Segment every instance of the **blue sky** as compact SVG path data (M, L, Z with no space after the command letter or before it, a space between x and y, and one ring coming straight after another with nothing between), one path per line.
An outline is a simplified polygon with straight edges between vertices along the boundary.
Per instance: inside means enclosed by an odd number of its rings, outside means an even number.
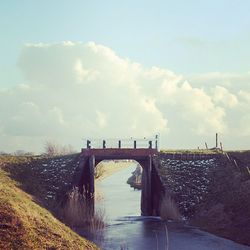
M85 1L81 0L69 1L62 0L46 1L35 1L31 0L17 1L0 1L0 24L1 34L0 46L1 84L15 84L21 79L21 75L16 66L23 44L43 42L48 43L68 40L85 42L92 41L108 46L121 56L130 58L147 66L155 65L168 68L179 74L192 74L208 72L241 72L248 71L250 67L249 59L250 53L250 2L246 0L236 1L225 0L209 1L190 0L186 1Z
M250 148L250 130L247 125L250 121L250 44L250 1L244 0L239 1L223 0L200 1L196 0L178 1L86 1L82 0L68 1L64 0L42 1L20 0L0 1L0 28L1 32L0 49L0 148L11 151L21 149L40 151L44 140L54 140L64 144L72 143L76 148L80 147L79 136L86 137L90 135L96 137L106 135L110 137L122 135L130 137L139 135L143 137L158 132L163 136L162 142L164 147L184 148L202 146L205 140L209 143L214 141L214 134L218 132L228 148ZM92 107L83 111L82 106Z

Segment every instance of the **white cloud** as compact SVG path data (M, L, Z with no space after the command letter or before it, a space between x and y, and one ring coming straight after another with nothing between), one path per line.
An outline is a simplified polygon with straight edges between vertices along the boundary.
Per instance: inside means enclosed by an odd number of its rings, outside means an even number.
M81 84L81 83L85 84L92 81L96 80L98 76L99 72L94 70L89 69L85 69L83 66L81 59L77 59L77 60L74 67L76 73L77 81L77 82Z
M248 113L247 113L243 115L240 120L240 124L238 132L240 136L249 137L250 135L250 125L249 127L250 121L250 114Z
M213 90L213 97L212 97L215 102L216 103L220 103L224 105L226 107L234 107L238 104L238 100L236 95L231 94L226 88L220 86L216 86Z
M96 111L97 119L97 124L98 124L100 128L105 128L103 127L107 126L107 119L106 114L103 113L99 111Z
M203 135L211 134L215 131L220 132L225 132L226 125L224 120L225 114L223 108L216 106L213 102L212 98L202 89L197 88L193 88L186 80L179 87L175 87L175 91L167 91L167 96L166 105L171 105L171 108L179 110L179 111L176 115L176 117L180 116L183 120L187 129L192 130L194 134Z
M242 90L246 90L250 91L250 83L249 85L250 79L250 71L247 71L249 72L235 74L237 73L230 73L212 72L204 74L200 74L194 75L188 77L189 81L192 82L192 85L198 87L203 87L207 89L211 88L212 87L220 86L224 87L230 91L231 92L235 93L242 89Z
M79 147L82 138L90 136L97 137L123 137L150 136L159 131L163 132L167 130L167 120L157 108L152 101L144 102L149 99L140 88L142 87L138 79L141 75L142 70L139 64L120 58L111 49L93 42L86 44L66 42L58 44L42 44L34 45L30 44L24 48L20 57L19 64L26 78L26 82L14 88L1 92L0 104L2 133L11 138L9 144L13 142L15 137L24 142L23 147L32 150L34 145L26 145L30 138L45 139L50 138L65 143L72 143ZM17 145L4 145L1 139L1 147L13 148ZM34 149L38 150L42 142Z
M250 91L248 92L249 91L240 90L239 93L239 98L241 98L243 102L248 102L246 103L250 104Z
M54 44L30 44L25 46L20 56L19 65L26 79L22 84L9 89L0 90L0 150L14 150L20 148L39 151L44 140L49 139L66 144L72 143L78 149L81 145L81 138L90 137L146 137L159 133L166 142L183 140L183 146L191 142L191 147L201 140L218 132L226 134L232 128L242 128L242 123L248 119L238 113L239 119L234 121L234 115L240 107L246 110L249 103L248 88L241 84L241 91L236 89L230 74L223 78L219 73L211 75L193 77L193 80L186 81L184 77L168 70L157 67L146 69L140 64L120 57L111 49L93 42L85 44L79 42L75 43L70 41ZM242 79L246 81L247 77L234 76L234 79ZM199 82L206 79L206 84Z

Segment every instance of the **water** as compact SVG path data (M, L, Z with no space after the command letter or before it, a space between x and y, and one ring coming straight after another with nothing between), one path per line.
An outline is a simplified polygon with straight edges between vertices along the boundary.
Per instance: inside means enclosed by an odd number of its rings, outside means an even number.
M116 173L105 179L97 184L97 188L98 192L100 192L104 199L100 202L98 202L97 207L101 207L105 209L105 213L107 217L109 224L111 223L113 224L119 217L132 216L139 216L141 213L140 206L141 194L141 190L135 190L126 183L128 178L131 176L131 172L135 169L135 166L131 166L120 171Z
M97 209L104 206L107 219L107 227L93 235L82 234L93 241L103 249L110 250L110 249L157 250L165 249L172 250L243 250L250 249L250 247L238 244L232 241L219 237L189 226L178 223L171 222L165 223L158 217L144 217L140 216L140 200L141 192L130 187L126 182L131 173L135 168L135 166L131 166L106 178L101 182L97 184L97 188L104 199L98 202Z

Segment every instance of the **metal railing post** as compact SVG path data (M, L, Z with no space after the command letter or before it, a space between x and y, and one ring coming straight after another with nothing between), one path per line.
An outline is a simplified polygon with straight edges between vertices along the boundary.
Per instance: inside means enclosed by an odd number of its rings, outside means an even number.
M87 149L90 149L91 147L91 141L89 140L87 140Z

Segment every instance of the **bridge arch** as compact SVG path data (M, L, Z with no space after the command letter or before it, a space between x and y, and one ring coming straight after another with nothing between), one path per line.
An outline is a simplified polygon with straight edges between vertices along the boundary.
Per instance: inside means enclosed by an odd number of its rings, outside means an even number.
M80 162L81 175L78 182L79 191L84 194L86 198L87 205L89 208L91 214L94 214L94 206L95 186L94 171L97 164L104 160L133 160L139 163L143 169L142 174L141 206L141 214L144 216L158 215L157 214L158 207L161 196L159 192L159 180L154 166L153 159L158 153L157 149L149 148L115 148L117 149L111 148L94 149L89 148L85 149L82 149L81 153Z

